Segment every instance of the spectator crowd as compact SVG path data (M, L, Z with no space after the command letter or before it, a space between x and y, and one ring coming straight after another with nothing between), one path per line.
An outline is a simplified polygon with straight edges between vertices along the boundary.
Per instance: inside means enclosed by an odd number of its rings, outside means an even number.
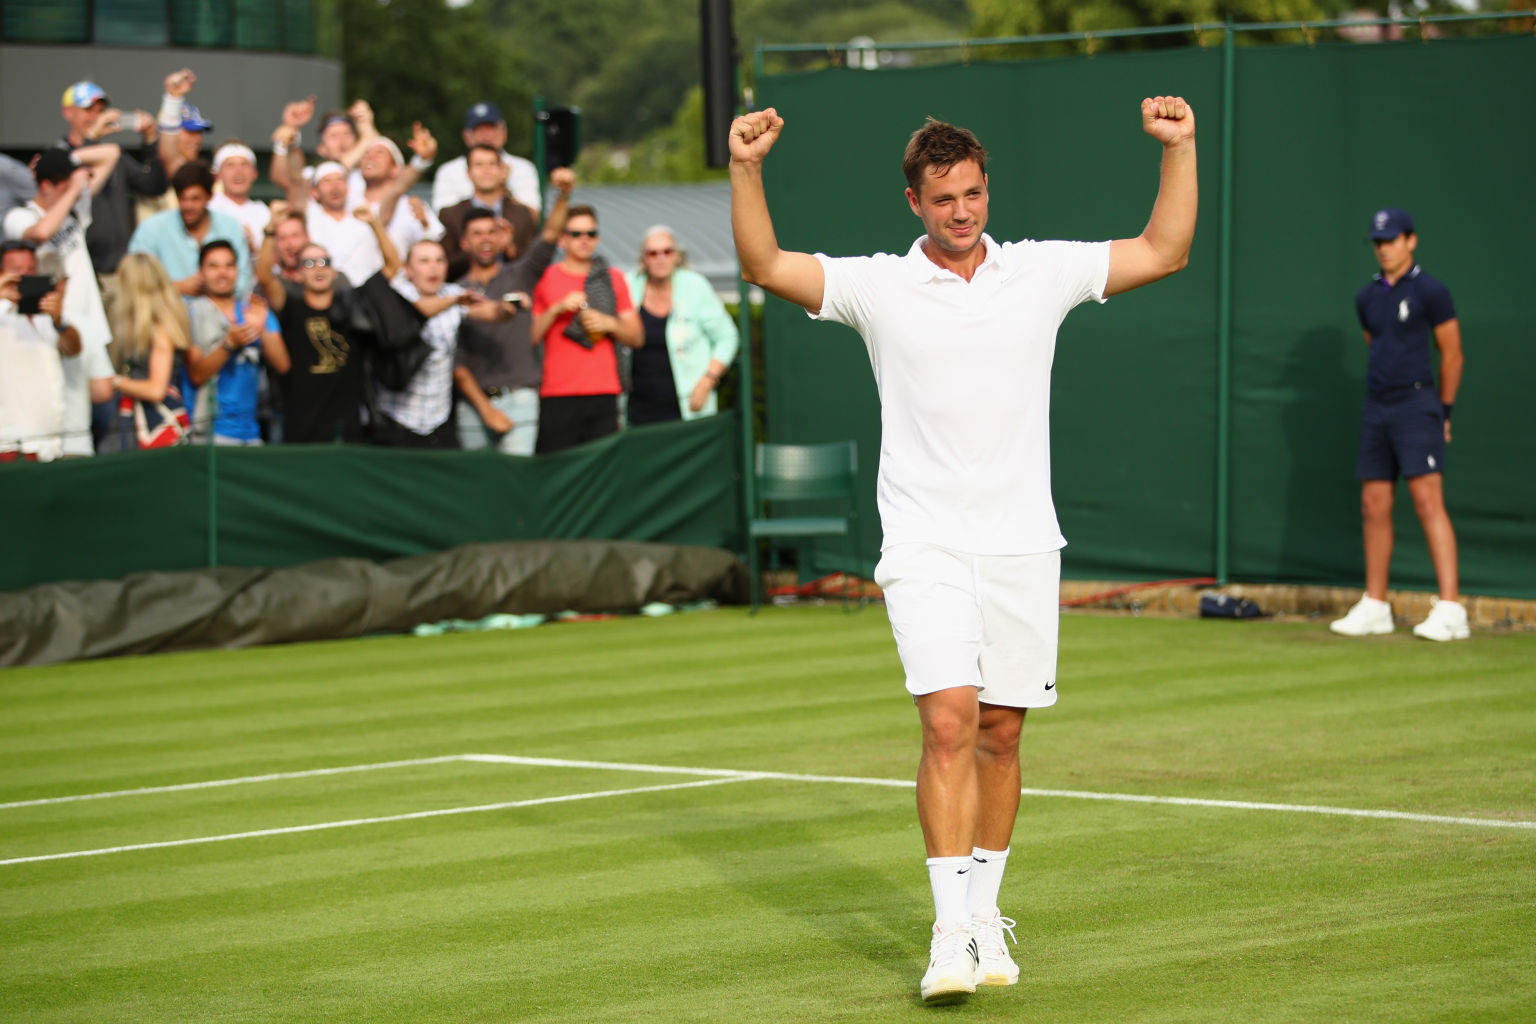
M600 256L597 210L570 202L576 176L566 167L550 170L546 197L533 163L507 152L507 123L494 102L476 103L465 112L461 153L439 163L439 141L419 124L399 142L379 133L366 100L343 111L316 112L314 96L285 104L270 140L272 202L253 197L260 171L256 150L237 138L212 139L215 126L191 101L197 76L185 68L166 76L158 114L119 109L96 82L75 82L61 96L62 136L25 164L0 155L0 461L53 459L187 443L238 445L351 442L406 447L487 448L520 455L554 452L634 426L710 415L716 411L716 389L738 350L737 328L705 278L689 269L675 233L661 224L647 231L631 273Z

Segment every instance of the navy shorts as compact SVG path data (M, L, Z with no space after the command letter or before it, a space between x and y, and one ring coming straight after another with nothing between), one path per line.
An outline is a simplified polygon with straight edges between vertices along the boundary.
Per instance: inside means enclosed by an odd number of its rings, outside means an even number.
M1401 397L1390 400L1368 397L1363 409L1356 474L1363 481L1381 480L1394 481L1399 477L1412 477L1443 471L1445 446L1443 407L1436 389L1431 386L1409 391Z

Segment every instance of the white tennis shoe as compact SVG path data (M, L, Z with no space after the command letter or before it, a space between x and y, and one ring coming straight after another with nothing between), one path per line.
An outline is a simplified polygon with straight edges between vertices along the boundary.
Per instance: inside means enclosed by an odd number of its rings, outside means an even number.
M950 922L943 925L935 924L930 949L930 964L921 982L920 990L922 999L928 1003L951 1002L976 991L978 954L976 941L967 925L960 922Z
M1010 955L1004 935L1017 944L1014 934L1015 921L994 910L989 917L974 915L971 922L971 931L976 941L978 952L977 986L1003 986L1016 984L1019 977L1019 966Z
M1360 636L1390 634L1394 628L1391 606L1388 602L1375 599L1365 594L1342 618L1330 623L1330 628L1334 633L1347 636Z
M1461 603L1441 600L1436 598L1426 619L1414 627L1413 632L1418 637L1439 642L1445 642L1470 638L1470 633L1466 611Z

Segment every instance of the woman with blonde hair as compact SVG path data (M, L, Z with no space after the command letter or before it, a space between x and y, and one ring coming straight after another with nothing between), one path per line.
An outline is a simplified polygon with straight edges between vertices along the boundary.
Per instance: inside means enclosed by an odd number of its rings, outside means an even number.
M119 296L114 311L112 356L119 375L110 379L110 392L92 395L98 401L119 397L118 417L99 450L115 451L164 446L180 442L187 434L188 420L181 389L183 366L195 366L199 360L198 350L190 344L190 322L185 302L158 259L147 253L128 253L120 262L117 273Z
M716 387L738 351L739 331L706 277L686 267L686 258L670 228L658 224L648 229L642 239L640 268L629 276L630 291L641 314L644 337L643 347L632 352L632 385L627 408L630 426L710 416L717 411Z

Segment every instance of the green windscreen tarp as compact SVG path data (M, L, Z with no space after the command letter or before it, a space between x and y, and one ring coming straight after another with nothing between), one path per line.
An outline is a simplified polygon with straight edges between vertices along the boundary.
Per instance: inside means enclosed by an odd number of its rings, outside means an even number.
M905 251L922 230L904 199L901 157L907 138L929 115L974 129L989 150L992 237L1095 239L1135 236L1147 222L1157 185L1159 149L1140 129L1138 105L1143 95L1182 94L1198 120L1201 211L1190 267L1172 279L1070 313L1058 340L1052 403L1054 495L1065 535L1064 571L1069 577L1142 579L1215 575L1218 564L1218 507L1224 469L1230 578L1354 585L1362 579L1358 484L1353 471L1366 358L1352 298L1377 269L1365 232L1371 212L1387 204L1411 209L1420 230L1419 259L1455 296L1467 357L1446 470L1447 501L1460 541L1462 588L1469 592L1536 598L1536 449L1528 404L1536 389L1529 290L1536 268L1527 240L1536 232L1536 206L1526 194L1525 170L1536 165L1536 137L1524 112L1536 108L1536 38L1524 35L1397 44L1233 47L1233 90L1223 89L1225 52L1220 47L877 71L846 69L764 76L756 99L786 117L785 130L764 168L777 239L785 248L839 255ZM872 523L880 417L867 357L857 335L771 298L764 318L768 440L789 442L858 440L866 522ZM1222 154L1231 146L1231 314L1228 460L1220 462ZM1431 589L1433 574L1406 489L1401 489L1393 583ZM878 555L878 532L872 528L856 571L869 573ZM818 568L843 568L838 544L815 549ZM1231 104L1232 138L1222 138L1223 105Z

